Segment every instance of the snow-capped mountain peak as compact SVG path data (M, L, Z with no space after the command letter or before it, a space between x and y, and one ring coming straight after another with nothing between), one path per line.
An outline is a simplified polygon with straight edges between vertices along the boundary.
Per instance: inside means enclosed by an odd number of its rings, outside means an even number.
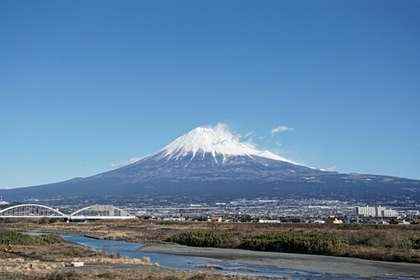
M256 149L254 143L241 141L239 136L229 131L227 126L223 124L219 124L213 127L198 127L178 138L157 153L161 155L161 158L174 159L178 159L186 156L192 154L193 157L200 154L211 154L216 160L216 156L222 156L224 159L230 156L246 156L251 157L256 156L283 161L295 164L295 163L268 151L263 151Z

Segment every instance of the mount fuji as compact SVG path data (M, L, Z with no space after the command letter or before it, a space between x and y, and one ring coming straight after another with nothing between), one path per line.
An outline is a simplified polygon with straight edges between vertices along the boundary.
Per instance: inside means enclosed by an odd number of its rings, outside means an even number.
M83 199L88 198L97 198L113 200L120 198L137 200L157 198L176 201L184 200L197 201L228 200L238 198L282 197L293 197L350 200L365 200L398 199L407 198L420 200L420 181L388 176L355 174L343 174L306 167L270 152L257 149L253 143L240 140L239 136L232 133L223 124L212 127L198 127L180 137L159 151L136 162L111 171L84 178L76 178L58 183L14 189L0 190L0 195L17 200L36 198L46 199L59 197Z

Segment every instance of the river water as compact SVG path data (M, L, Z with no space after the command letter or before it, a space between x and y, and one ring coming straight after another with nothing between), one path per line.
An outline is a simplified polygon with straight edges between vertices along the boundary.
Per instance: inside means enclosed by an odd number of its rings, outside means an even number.
M268 266L247 264L207 258L191 256L182 256L166 254L150 253L145 253L139 250L143 245L140 243L106 240L101 240L80 236L69 236L67 235L62 237L67 241L75 243L101 251L118 254L132 258L140 259L144 257L149 257L152 263L157 263L161 266L176 269L210 272L215 272L204 267L208 265L218 267L216 273L233 274L238 274L254 276L283 277L287 277L294 280L305 280L309 279L318 280L329 280L336 279L345 280L368 279L344 275L334 275L322 273L291 269L281 268L274 266ZM403 280L413 279L415 278L393 277L394 278L385 277L376 277L373 279L389 280L393 279Z

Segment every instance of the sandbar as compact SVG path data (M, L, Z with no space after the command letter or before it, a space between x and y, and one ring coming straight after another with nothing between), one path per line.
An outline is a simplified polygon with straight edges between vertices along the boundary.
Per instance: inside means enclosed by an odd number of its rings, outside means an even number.
M344 275L368 278L381 276L390 277L407 277L420 278L420 264L411 263L393 262L373 261L354 258L336 257L316 255L269 252L252 251L237 249L228 249L201 247L192 247L180 245L166 244L153 245L142 246L141 251L145 252L178 255L206 257L221 260L227 260L239 263L244 263L258 265L269 265L281 268L293 269L314 272L318 272L336 275Z

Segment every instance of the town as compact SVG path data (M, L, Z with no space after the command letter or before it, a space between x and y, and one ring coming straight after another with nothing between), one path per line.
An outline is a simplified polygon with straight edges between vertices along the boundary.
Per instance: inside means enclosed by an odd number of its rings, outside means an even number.
M168 200L152 201L154 200L119 203L115 201L113 205L135 217L142 219L151 219L163 221L199 221L230 222L289 223L350 223L373 224L420 224L420 213L419 208L408 205L393 206L393 208L378 205L374 206L362 205L354 201L346 202L337 200L299 199L262 198L260 199L239 199L226 202L184 203L179 203ZM22 203L9 203L0 198L0 212L5 209L14 205L24 204L43 205L53 207L63 213L70 213L91 205L97 205L91 209L99 209L98 205L105 203L99 201L85 201L78 203L66 204L64 200L50 200L44 201L37 199L30 199ZM96 214L101 217L104 214Z

